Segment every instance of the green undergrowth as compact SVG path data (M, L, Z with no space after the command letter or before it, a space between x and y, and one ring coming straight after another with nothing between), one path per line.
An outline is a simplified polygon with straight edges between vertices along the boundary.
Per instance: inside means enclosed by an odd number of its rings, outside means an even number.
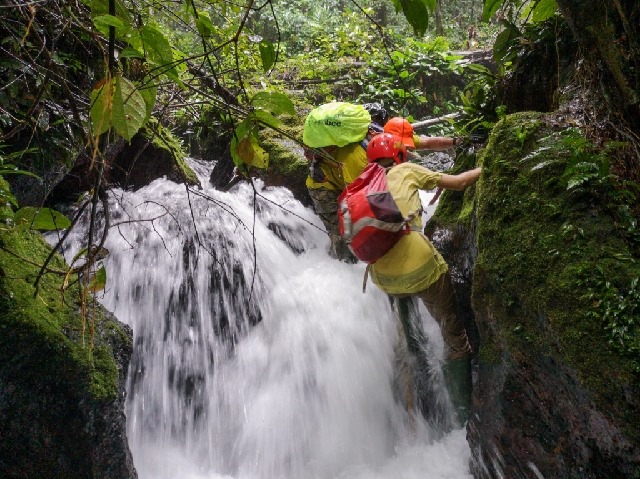
M483 356L485 360L496 361L502 344L524 357L540 354L555 357L575 370L598 404L626 425L630 436L639 439L640 418L627 410L623 390L638 387L640 364L639 350L640 324L638 281L640 270L634 236L629 234L629 227L616 212L622 206L616 193L616 180L604 170L576 187L572 186L572 166L578 157L587 162L598 155L589 153L584 144L566 140L576 131L536 112L510 115L497 124L480 159L484 169L478 188L477 203L477 238L478 254L474 273L473 300L494 313L492 330L483 336Z
M111 351L112 338L121 342L126 335L117 324L111 320L106 328L102 310L96 303L90 303L88 317L94 318L100 333L96 333L92 349L88 323L83 339L82 328L82 319L80 315L77 288L71 287L63 297L61 292L62 276L48 273L41 278L37 294L35 294L34 284L42 264L51 250L39 233L24 230L10 229L0 226L0 365L0 372L4 381L21 385L28 390L44 383L56 386L55 390L75 391L76 395L85 396L85 390L93 400L114 400L117 394L118 370ZM62 258L56 255L48 267L53 270L65 272L66 267Z

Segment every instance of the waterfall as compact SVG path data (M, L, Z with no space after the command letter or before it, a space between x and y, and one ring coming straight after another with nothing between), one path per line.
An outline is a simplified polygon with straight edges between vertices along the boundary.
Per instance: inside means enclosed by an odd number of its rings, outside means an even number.
M201 177L204 190L188 192L185 187L160 178L137 192L109 191L112 226L106 246L107 289L98 299L134 330L134 351L130 366L126 409L129 442L140 479L303 479L470 478L468 463L470 453L463 428L441 433L419 417L411 418L395 385L398 329L387 297L372 284L362 293L364 266L341 263L326 255L328 239L318 218L283 188L264 188L260 182L238 185L227 194L208 187L208 165L191 160L191 165ZM428 334L441 354L441 340L436 324L421 307ZM85 232L73 233L63 251L69 259L79 250Z

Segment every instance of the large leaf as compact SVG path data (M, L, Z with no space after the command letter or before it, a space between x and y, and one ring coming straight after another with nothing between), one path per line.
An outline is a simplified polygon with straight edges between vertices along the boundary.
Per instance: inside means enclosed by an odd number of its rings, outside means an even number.
M249 115L255 117L259 121L264 124L274 128L278 128L282 125L281 121L269 113L263 110L256 110Z
M212 35L216 31L215 27L208 16L202 13L200 13L196 21L196 27L198 31L203 37L207 37Z
M436 8L436 6L437 0L422 0L425 5L429 10L429 11L434 12Z
M120 53L119 57L122 58L144 58L144 55L139 51L135 48L131 46L124 48Z
M238 144L246 137L250 135L251 123L250 119L247 118L238 124L231 140L230 152L235 165L244 169L246 165L244 164L243 160L238 153Z
M484 0L483 18L484 22L488 22L490 19L499 9L504 3L505 0Z
M170 43L162 32L154 27L147 25L140 29L140 35L143 41L145 50L150 61L159 65L173 64L173 53Z
M276 55L275 49L273 43L263 40L259 44L259 49L263 68L264 72L268 72L275 63Z
M115 0L115 12L116 16L124 21L130 28L133 18L129 10L124 3L123 0ZM91 8L92 16L95 17L109 14L109 0L91 0Z
M234 163L245 172L247 166L253 166L259 168L266 168L268 165L268 155L265 150L260 147L256 135L255 126L250 116L242 122L238 124L233 138L231 142L231 153Z
M284 94L276 92L257 92L250 101L255 108L266 110L276 115L287 113L285 114L295 115L295 109L293 104L289 98Z
M147 107L144 98L132 83L119 75L116 79L116 84L113 101L112 125L115 131L127 140L130 141L133 136L143 125L147 114Z
M249 135L237 143L237 153L244 163L248 165L263 169L267 167L269 158L266 152L258 143L257 139L251 135Z
M24 207L15 212L14 219L15 226L30 228L36 230L41 230L50 231L60 229L65 229L71 226L71 221L64 215L57 211L47 208Z
M423 36L428 28L429 16L426 4L421 0L399 0L404 14L407 20L412 27L416 36Z
M114 82L112 78L108 80L101 80L92 90L90 94L90 99L91 103L90 110L90 115L93 133L94 136L98 136L108 130L111 126L111 119L113 107L113 96Z
M537 23L544 21L551 17L556 13L557 9L557 4L556 0L538 0L533 8L532 13L532 20Z
M93 22L97 29L104 35L108 38L109 32L109 27L113 26L116 30L116 36L121 38L129 31L129 26L124 22L120 19L115 16L110 15L106 14L107 15L98 15L93 18Z
M520 36L520 32L515 24L514 24L505 20L501 22L506 28L497 36L494 45L494 58L498 64L503 64L508 53L509 47L518 36Z
M147 123L151 117L152 112L156 102L157 94L157 86L148 86L138 90L144 100L146 112L143 124Z
M91 292L95 293L104 289L106 285L107 279L107 275L105 267L101 266L95 274L91 278L88 287Z

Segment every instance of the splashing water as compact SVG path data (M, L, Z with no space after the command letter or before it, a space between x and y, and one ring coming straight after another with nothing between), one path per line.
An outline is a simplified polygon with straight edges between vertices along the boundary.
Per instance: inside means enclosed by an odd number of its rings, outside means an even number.
M228 194L208 188L196 193L166 180L158 180L135 193L111 190L112 227L106 246L110 253L104 262L109 276L102 303L134 330L134 353L130 364L127 406L128 438L140 479L302 479L471 478L468 466L470 453L463 428L442 434L419 418L411 419L396 388L395 351L399 333L387 298L371 283L362 294L364 265L347 265L326 255L328 240L318 218L282 188L267 189L241 184ZM438 350L441 340L436 324L421 307L428 334ZM65 248L67 259L80 249L81 234L77 234ZM207 166L191 161L206 186L208 182Z

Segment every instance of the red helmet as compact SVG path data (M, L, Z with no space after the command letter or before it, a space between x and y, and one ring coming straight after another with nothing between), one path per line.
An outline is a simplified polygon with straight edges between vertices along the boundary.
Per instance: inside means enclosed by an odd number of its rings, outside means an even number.
M402 138L397 135L386 133L382 133L373 137L370 141L367 148L367 158L369 163L371 163L386 158L391 158L397 165L405 161L407 149L403 143Z

